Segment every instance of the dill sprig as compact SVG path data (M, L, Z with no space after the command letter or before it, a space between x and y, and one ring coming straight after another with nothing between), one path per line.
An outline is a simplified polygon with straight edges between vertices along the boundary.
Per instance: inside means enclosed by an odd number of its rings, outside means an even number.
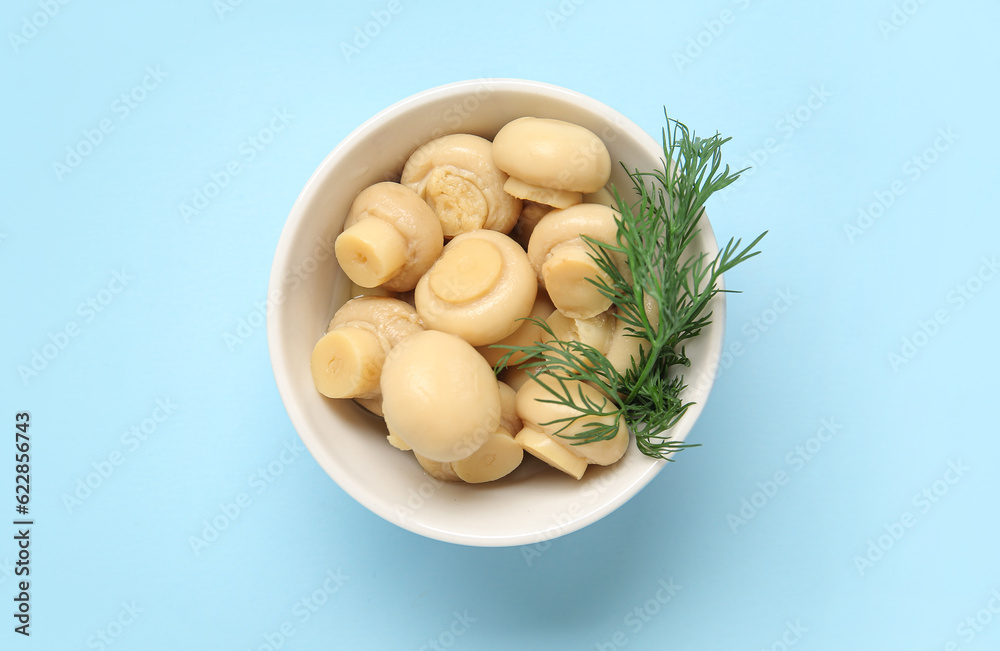
M575 446L615 437L623 418L644 455L668 460L672 452L694 446L674 440L669 432L692 404L681 397L686 387L682 368L691 366L683 345L711 323L710 300L720 292L721 275L758 254L755 248L766 232L742 249L741 239L732 239L713 258L702 252L692 252L706 200L738 179L743 170L733 172L722 162L721 147L731 139L718 134L704 139L664 113L667 124L662 133L664 157L662 170L630 172L625 166L638 200L630 202L612 188L618 211L616 243L605 243L583 236L591 249L591 256L607 278L588 278L612 303L627 336L643 338L647 343L623 374L616 370L600 351L582 342L557 340L546 322L531 318L550 336L548 341L527 346L503 346L510 349L496 366L502 369L515 352L526 355L519 368L541 373L555 381L541 382L551 397L543 401L570 407L576 414L543 424L560 424L556 434L572 440ZM569 380L585 381L599 388L607 399L597 403ZM583 418L585 424L577 434L561 433Z

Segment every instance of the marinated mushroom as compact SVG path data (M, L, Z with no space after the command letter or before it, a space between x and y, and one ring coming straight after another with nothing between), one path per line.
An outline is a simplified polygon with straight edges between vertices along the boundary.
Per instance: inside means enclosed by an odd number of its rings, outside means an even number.
M331 398L377 399L379 395L380 377L386 357L390 350L406 337L423 330L421 321L414 308L397 299L382 297L361 297L347 301L336 313L330 323L326 334L315 344L310 361L311 372L315 386L320 393ZM378 413L373 405L362 403L368 410Z
M504 186L505 190L513 196L564 209L581 202L583 194L596 192L610 180L611 164L610 154L601 139L586 128L561 120L530 117L523 117L506 124L497 134L493 142L493 156L497 166L510 176Z
M565 342L572 341L583 343L592 347L602 354L606 355L609 349L618 319L614 317L612 310L607 311L586 319L573 319L556 310L546 318L546 322L552 330L554 336L546 336L547 341L553 339ZM580 362L585 364L585 359L578 355Z
M521 324L520 320L530 314L537 292L535 275L524 251L506 235L491 230L477 230L458 235L446 245L442 255L419 281L415 291L415 306L427 327L456 335L475 346L492 344L513 333Z
M409 188L393 182L381 182L362 190L355 198L348 212L343 231L335 240L335 253L339 264L351 281L362 287L370 288L380 286L391 291L406 291L414 288L417 281L439 256L443 247L443 235L439 221L423 200Z
M503 190L508 176L493 161L493 144L488 140L471 134L454 134L440 137L418 148L409 158L403 168L401 182L425 200L439 219L445 237L453 237L461 233L482 228L507 233L512 229L521 211L521 201Z
M431 329L405 337L390 351L382 369L380 384L383 397L382 406L387 426L391 432L416 453L436 462L456 461L470 455L481 447L499 427L501 411L500 389L491 367L468 343L456 336Z
M611 300L600 292L589 279L600 279L607 284L611 281L592 258L593 247L580 236L586 235L598 241L612 244L617 242L616 212L607 206L596 204L578 204L565 209L551 211L535 227L527 248L528 257L541 285L545 288L555 307L567 316L578 319L593 317L610 308ZM618 253L612 253L612 259L619 268L626 269L625 261Z
M528 346L544 340L545 333L541 326L531 320L523 320L518 323L518 327L513 333L491 345L476 348L490 364L495 366L500 359L510 351L498 346ZM546 320L555 308L545 291L538 291L535 300L528 317ZM526 355L519 351L511 355L506 366L513 366L520 362Z
M537 377L537 381L527 382L518 390L516 400L517 411L523 422L523 429L514 437L528 452L549 464L578 479L582 476L588 464L609 465L617 461L623 456L628 444L629 434L624 419L620 419L616 435L610 439L575 445L570 437L586 432L588 424L599 423L609 425L614 423L614 416L588 416L576 418L581 413L570 406L551 403L553 395L542 383L547 383L549 387L561 390L553 377L542 374ZM572 396L582 395L584 399L595 405L607 405L610 401L599 390L588 384L575 380L566 380L565 385ZM567 427L566 422L566 418L575 418Z

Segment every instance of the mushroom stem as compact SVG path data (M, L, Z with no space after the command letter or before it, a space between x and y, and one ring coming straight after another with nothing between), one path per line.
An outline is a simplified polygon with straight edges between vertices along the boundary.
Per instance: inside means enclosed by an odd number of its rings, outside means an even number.
M542 432L529 426L525 426L515 437L514 441L529 453L551 466L577 479L581 479L588 465L588 461L567 449Z
M379 371L385 359L385 353L376 336L367 330L355 327L341 327L331 331L323 336L314 347L310 364L312 376L317 390L324 395L331 398L344 398L364 395L379 390Z
M523 459L523 449L506 430L500 429L495 433L475 452L468 457L452 462L453 471L464 481L468 483L483 483L497 480L509 474L519 466Z
M600 292L587 278L599 278L609 284L610 280L580 243L567 242L554 247L549 258L542 265L542 275L546 290L557 309L568 317L580 319L593 317L608 309L612 301Z
M395 276L404 265L407 259L407 242L401 233L389 223L377 218L368 218L359 221L345 230L336 240L335 245L336 256L343 270L352 281L362 287L370 288L378 286Z

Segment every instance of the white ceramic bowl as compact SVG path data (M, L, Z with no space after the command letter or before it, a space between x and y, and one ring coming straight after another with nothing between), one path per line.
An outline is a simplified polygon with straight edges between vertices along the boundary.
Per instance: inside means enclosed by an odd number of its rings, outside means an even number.
M407 157L421 144L447 133L472 133L491 139L506 122L522 116L558 118L586 127L603 138L615 163L611 181L621 190L632 187L618 160L635 170L661 168L663 153L660 143L616 111L588 97L563 88L532 81L501 79L458 82L421 92L382 111L355 130L329 154L309 180L294 205L280 237L270 277L267 325L270 355L278 389L294 427L317 462L349 494L380 517L418 534L443 541L476 546L506 546L541 542L575 531L613 512L652 480L667 463L643 456L631 442L624 459L609 467L590 466L580 482L526 455L522 467L501 481L479 485L439 482L426 475L411 455L388 445L383 423L351 402L326 399L314 389L309 368L311 350L346 294L346 281L331 251L352 199L362 188L382 180L397 180ZM680 441L687 435L705 404L718 364L724 333L724 301L721 293L713 305L713 324L686 347L693 364L686 374L690 385L686 398L695 402L672 433ZM713 256L718 248L706 218L696 245Z

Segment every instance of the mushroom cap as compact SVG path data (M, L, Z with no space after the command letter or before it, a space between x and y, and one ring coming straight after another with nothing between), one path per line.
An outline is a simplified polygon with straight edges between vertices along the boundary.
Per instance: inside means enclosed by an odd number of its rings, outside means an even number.
M344 226L344 231L361 220L373 217L392 225L405 238L407 249L405 263L395 276L380 285L390 291L407 291L413 288L419 279L440 255L444 239L439 220L423 199L411 189L398 183L380 182L366 188L357 195L351 205Z
M388 355L381 374L382 406L387 426L415 452L433 461L443 462L459 460L472 454L496 431L500 423L501 403L498 384L490 366L469 344L458 337L438 331L429 330L406 337Z
M469 134L453 134L440 137L425 144L416 150L405 163L400 182L414 191L428 203L440 220L446 237L481 228L507 233L512 229L520 214L521 201L504 191L503 186L508 177L494 162L491 141Z
M494 343L513 333L530 313L537 294L536 278L524 250L508 236L491 230L477 230L455 236L445 247L442 256L418 282L415 292L416 308L427 327L457 335L476 346Z
M597 135L585 128L562 120L530 117L522 117L507 124L498 132L493 142L493 157L498 167L511 176L532 185L558 190L586 193L596 192L609 181L611 169L611 159L607 148Z

